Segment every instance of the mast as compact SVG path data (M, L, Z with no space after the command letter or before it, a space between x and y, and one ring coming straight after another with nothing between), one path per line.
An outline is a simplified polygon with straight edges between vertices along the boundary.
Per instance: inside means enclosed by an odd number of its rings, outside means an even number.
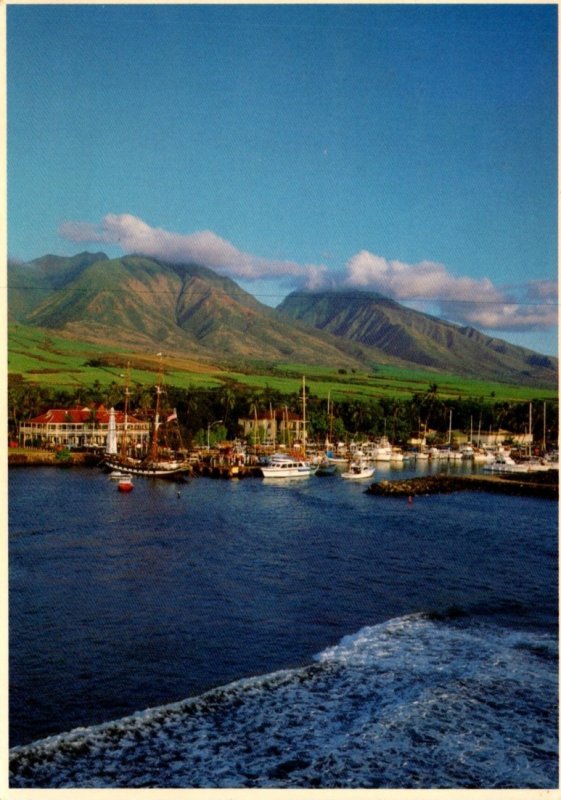
M120 451L121 457L125 458L127 456L128 446L128 418L129 398L130 388L129 390L130 376L130 362L127 362L127 365L125 375L124 404L124 416L123 435L121 441L121 446Z
M302 382L302 389L303 393L302 397L303 411L303 420L302 443L302 454L305 455L306 449L306 397L305 378L303 375Z
M156 385L156 397L154 421L151 444L150 443L149 457L151 461L156 461L158 457L158 431L160 424L160 397L162 392L163 372L161 357L161 353L159 353L160 363L158 378Z

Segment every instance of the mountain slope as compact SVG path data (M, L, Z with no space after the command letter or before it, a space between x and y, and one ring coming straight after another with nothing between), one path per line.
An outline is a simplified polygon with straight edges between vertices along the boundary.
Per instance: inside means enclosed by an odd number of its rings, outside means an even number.
M22 320L26 318L27 314L50 295L53 291L61 288L78 277L82 271L95 262L108 259L104 253L93 253L84 252L71 257L64 257L52 255L47 255L27 263L9 262L8 267L8 312L10 320Z
M191 264L176 265L146 257L131 255L109 260L104 253L83 253L71 258L47 256L25 265L9 264L9 292L10 318L33 326L49 329L73 338L122 349L173 354L221 362L287 362L367 369L383 364L426 367L463 376L546 386L557 386L557 360L404 307L380 295L362 292L303 292L290 294L276 310L264 305L230 279L204 267Z
M557 382L557 360L485 335L472 328L462 327L410 309L378 294L359 291L294 292L278 306L278 311L287 318L297 320L346 340L382 350L387 356L396 356L417 364L468 376L477 376L524 383L535 381L548 384Z
M66 283L27 313L22 321L36 326L53 329L82 339L136 348L147 348L221 359L278 360L357 367L368 358L366 350L284 319L273 309L260 303L231 280L198 265L174 265L138 256L127 256L119 259L95 261L81 271L75 279Z

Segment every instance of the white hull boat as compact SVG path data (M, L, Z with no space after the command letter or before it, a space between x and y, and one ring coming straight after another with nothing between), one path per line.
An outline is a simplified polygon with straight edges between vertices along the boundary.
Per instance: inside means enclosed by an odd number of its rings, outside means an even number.
M271 457L268 464L260 466L262 474L264 478L301 478L308 477L315 471L310 463L299 459L295 459L285 454L276 454Z
M374 474L375 468L366 464L363 462L358 462L354 463L351 463L347 471L342 473L341 476L344 479L357 480L371 478Z

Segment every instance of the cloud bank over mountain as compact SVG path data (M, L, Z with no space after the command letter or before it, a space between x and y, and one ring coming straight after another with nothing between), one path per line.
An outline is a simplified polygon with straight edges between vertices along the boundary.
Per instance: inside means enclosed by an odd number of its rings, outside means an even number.
M327 268L310 265L303 265L287 260L271 260L240 251L232 244L211 231L200 231L189 234L180 234L152 227L142 220L130 214L107 214L98 226L85 222L64 222L59 229L61 237L74 242L116 244L125 252L136 253L176 263L196 263L209 267L230 277L247 280L259 280L265 278L285 278L303 284L309 277Z
M553 328L558 322L557 303L558 295L557 280L531 281L519 286L498 287L488 278L477 279L466 276L455 276L442 264L428 260L413 264L387 259L366 250L360 251L348 260L343 272L335 274L322 264L300 264L295 261L268 259L242 251L212 231L200 231L188 234L182 234L151 226L139 218L129 214L107 214L99 224L71 221L63 222L58 231L63 238L76 243L99 243L117 245L125 253L137 253L176 263L197 263L235 279L250 281L277 280L292 289L359 288L377 292L404 303L431 303L439 314L458 323L495 331L538 331Z
M444 265L429 261L424 261L413 265L394 260L388 260L367 251L362 251L347 261L347 274L344 283L350 287L377 291L401 302L432 301L442 315L457 322L493 330L544 330L557 324L557 281L532 281L520 286L496 287L489 278L475 279L468 277L457 277L451 274Z

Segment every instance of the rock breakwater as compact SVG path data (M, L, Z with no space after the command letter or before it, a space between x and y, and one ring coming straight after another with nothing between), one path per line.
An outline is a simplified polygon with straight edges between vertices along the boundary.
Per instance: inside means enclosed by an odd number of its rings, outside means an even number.
M437 475L392 481L384 480L373 484L367 489L367 493L380 496L408 497L465 491L491 492L523 496L533 496L554 499L558 499L558 474L555 470L546 472L530 473L495 476L477 475L463 476Z

